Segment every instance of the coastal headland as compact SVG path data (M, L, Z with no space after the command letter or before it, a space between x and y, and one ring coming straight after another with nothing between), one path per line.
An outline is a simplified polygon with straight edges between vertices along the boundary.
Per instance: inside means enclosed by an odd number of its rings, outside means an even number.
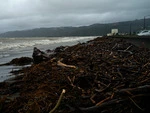
M150 67L150 50L144 46L137 46L121 38L109 37L97 37L96 39L88 41L85 43L79 43L73 46L68 47L59 47L54 50L51 54L47 54L47 52L42 52L43 54L39 61L40 62L35 62L36 57L33 57L33 62L30 67L27 67L17 71L11 71L17 76L13 79L0 83L0 112L5 113L53 113L51 112L60 113L125 113L145 113L150 111ZM17 63L20 63L19 59L17 59ZM15 64L15 60L13 60L13 64Z

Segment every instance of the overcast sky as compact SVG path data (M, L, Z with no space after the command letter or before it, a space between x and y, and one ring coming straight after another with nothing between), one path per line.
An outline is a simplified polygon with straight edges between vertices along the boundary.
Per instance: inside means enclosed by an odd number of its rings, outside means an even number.
M15 30L20 30L36 28L45 27L49 27L70 26L79 26L88 25L96 23L107 23L123 21L130 20L140 19L144 18L144 16L150 17L146 15L150 15L150 0L0 0L0 33L3 32Z

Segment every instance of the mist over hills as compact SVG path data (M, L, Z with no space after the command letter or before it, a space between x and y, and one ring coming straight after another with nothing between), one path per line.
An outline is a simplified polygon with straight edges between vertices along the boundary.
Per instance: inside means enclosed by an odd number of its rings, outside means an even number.
M0 34L0 37L56 37L73 36L99 36L106 35L106 34L111 32L111 29L117 28L119 31L119 33L130 33L130 29L132 33L136 33L138 31L143 29L144 24L144 20L142 19L139 20L128 21L120 22L111 23L101 24L95 24L87 26L75 27L60 27L42 28L37 28L29 30L15 31L11 31L3 33ZM147 20L146 18L145 24L146 28L150 28L150 18L148 18Z

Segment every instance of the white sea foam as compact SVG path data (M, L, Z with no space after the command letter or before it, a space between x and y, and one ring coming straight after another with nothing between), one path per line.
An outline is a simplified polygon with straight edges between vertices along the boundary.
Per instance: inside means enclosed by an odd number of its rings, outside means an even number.
M0 45L0 50L4 50L5 49L9 50L21 48L23 48L39 45L44 45L53 44L67 42L73 42L82 40L87 39L91 39L94 37L65 37L63 38L42 38L44 39L40 38L11 38L5 42L1 42Z

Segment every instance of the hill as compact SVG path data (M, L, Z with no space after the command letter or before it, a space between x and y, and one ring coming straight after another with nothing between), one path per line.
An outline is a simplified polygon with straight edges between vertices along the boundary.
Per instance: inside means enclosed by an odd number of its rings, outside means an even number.
M111 29L116 28L118 29L120 33L130 33L130 29L132 33L134 33L142 29L143 27L144 20L142 19L139 20L130 21L120 22L113 23L101 24L95 24L87 26L75 27L60 27L42 28L37 28L29 30L17 31L11 31L3 33L0 34L0 37L52 37L69 36L92 36L105 35L111 31ZM150 25L150 18L148 19L146 19L146 27L149 27Z

